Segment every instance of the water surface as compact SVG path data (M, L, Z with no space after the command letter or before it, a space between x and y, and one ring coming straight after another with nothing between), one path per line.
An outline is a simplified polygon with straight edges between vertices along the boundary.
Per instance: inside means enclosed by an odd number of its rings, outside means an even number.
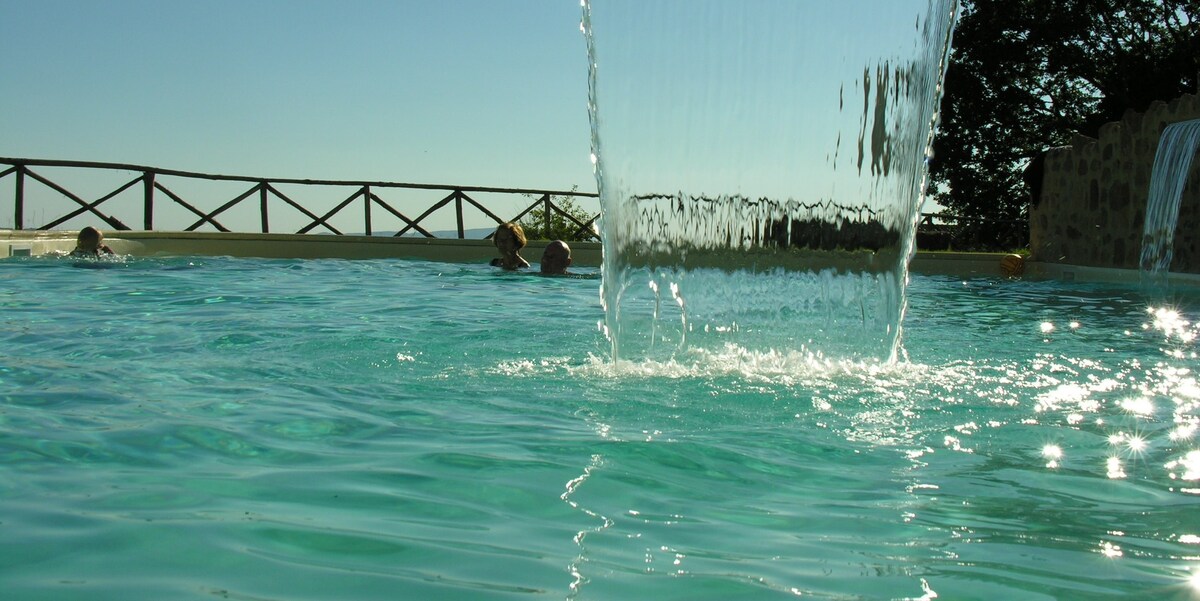
M534 277L470 265L394 260L131 259L113 264L38 258L0 260L0 584L11 599L783 599L1013 599L1194 598L1200 562L1200 455L1194 434L1200 419L1194 294L1150 301L1133 288L914 276L901 363L850 362L784 347L769 352L723 342L715 330L663 361L609 362L596 280ZM781 314L769 312L738 324L741 329L768 328Z

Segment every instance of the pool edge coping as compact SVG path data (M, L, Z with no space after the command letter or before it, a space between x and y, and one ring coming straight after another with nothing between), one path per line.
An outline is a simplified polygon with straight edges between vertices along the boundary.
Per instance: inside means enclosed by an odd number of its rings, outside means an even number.
M497 254L490 240L374 236L224 232L107 231L105 240L117 253L138 256L220 256L311 259L324 258L356 259L407 258L446 262L486 262ZM918 251L908 265L911 272L926 275L1003 278L999 262L1008 253ZM74 248L76 232L60 230L42 231L0 229L0 257L29 256L68 252ZM1024 276L1033 279L1105 283L1139 283L1142 275L1136 270L1026 261ZM601 259L601 244L597 242L576 242L571 244L576 266L599 267ZM1168 279L1171 285L1200 287L1200 274L1170 273ZM530 241L524 252L531 261L539 257L547 241Z

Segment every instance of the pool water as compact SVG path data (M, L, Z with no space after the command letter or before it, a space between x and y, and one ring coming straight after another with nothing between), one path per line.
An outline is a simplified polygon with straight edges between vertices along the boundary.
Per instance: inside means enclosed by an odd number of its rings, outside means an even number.
M397 260L267 260L189 257L94 263L52 257L0 260L0 582L6 599L784 599L1187 599L1200 597L1200 387L1196 380L1197 296L1178 293L1169 301L1147 299L1134 287L913 276L903 339L905 360L893 365L730 345L687 349L671 360L609 362L596 279L544 278L473 265Z

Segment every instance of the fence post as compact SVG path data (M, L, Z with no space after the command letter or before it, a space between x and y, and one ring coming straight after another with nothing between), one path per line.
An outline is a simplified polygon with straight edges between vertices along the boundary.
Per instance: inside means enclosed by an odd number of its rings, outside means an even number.
M455 190L455 203L457 222L458 239L464 239L465 235L462 206L462 194L461 190Z
M543 237L549 238L551 231L551 222L552 204L549 193L545 193L543 197L544 222Z
M259 194L261 222L261 233L269 233L268 199L268 193L267 182L264 181L259 183Z
M14 226L16 230L23 230L24 199L24 180L26 168L23 164L16 165L15 184L15 203Z
M153 230L153 205L155 181L155 174L151 171L145 171L143 176L144 196L144 230L149 231Z
M364 185L362 192L364 203L364 218L365 234L368 236L372 236L371 210L371 191L369 185Z

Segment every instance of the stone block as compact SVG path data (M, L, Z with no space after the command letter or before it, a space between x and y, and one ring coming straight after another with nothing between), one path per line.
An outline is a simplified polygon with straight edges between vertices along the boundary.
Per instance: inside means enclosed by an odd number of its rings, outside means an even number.
M1071 144L1071 148L1077 152L1083 152L1088 147L1096 143L1097 139L1077 133L1072 137Z

